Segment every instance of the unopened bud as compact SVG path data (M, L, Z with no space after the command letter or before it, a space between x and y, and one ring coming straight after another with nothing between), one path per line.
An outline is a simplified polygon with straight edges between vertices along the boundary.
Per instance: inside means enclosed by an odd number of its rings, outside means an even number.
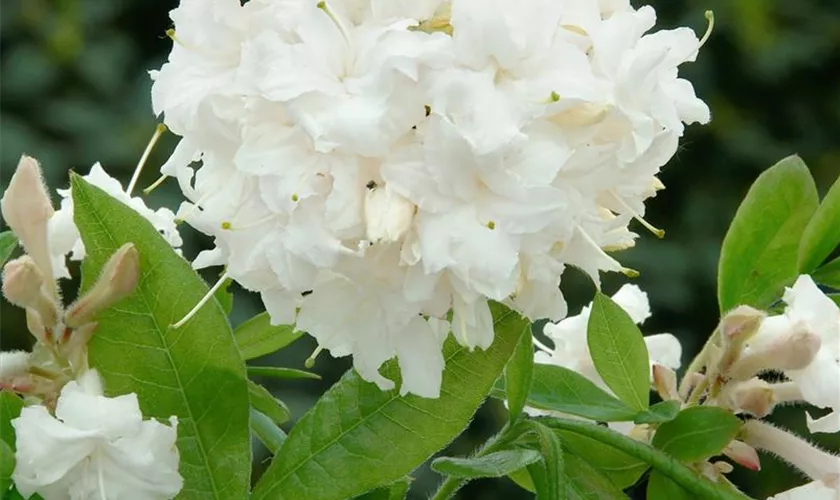
M722 392L721 397L731 408L748 413L758 418L762 418L771 413L775 405L774 392L770 384L758 378L753 378L744 382L731 382L724 387Z
M30 353L23 351L10 351L6 352L0 352L0 379L9 379L24 375L28 372Z
M723 454L731 459L736 463L750 470L757 471L761 470L760 459L758 453L755 448L741 441L733 440L722 451Z
M766 317L766 313L749 306L743 305L734 309L725 315L721 321L720 327L723 340L726 343L732 343L736 342L743 343L754 335Z
M87 346L97 329L99 323L93 322L89 322L72 331L65 343L59 346L60 353L67 359L75 370L86 369L87 367L86 360Z
M26 309L31 309L38 313L45 327L51 328L55 325L58 315L58 308L53 298L44 291L44 280L43 276L34 260L27 254L7 263L3 269L3 280L2 291L7 300L13 304Z
M93 317L101 311L130 295L136 288L139 278L139 255L133 244L127 243L118 249L106 264L100 277L92 289L69 308L65 316L65 322L68 327L75 328L91 321Z
M36 159L23 155L0 202L4 219L20 240L27 253L31 256L40 270L46 283L53 283L53 278L50 254L47 242L47 224L54 211L48 193L44 186L40 167ZM54 295L54 285L50 285L50 295Z
M789 463L815 481L823 481L829 484L836 482L840 476L840 458L820 449L804 440L786 431L759 420L749 420L743 425L741 435L744 442L758 449L764 450L778 456Z
M26 309L26 324L29 331L38 341L46 345L52 343L53 339L51 332L51 330L47 330L39 314L31 309Z
M770 370L798 370L807 367L813 360L821 346L821 340L819 336L808 329L806 324L797 321L789 330L767 344L757 346L733 364L726 376L736 380L746 380L759 373Z
M675 371L663 365L654 364L652 368L654 385L660 397L665 401L679 399L677 388L677 379Z

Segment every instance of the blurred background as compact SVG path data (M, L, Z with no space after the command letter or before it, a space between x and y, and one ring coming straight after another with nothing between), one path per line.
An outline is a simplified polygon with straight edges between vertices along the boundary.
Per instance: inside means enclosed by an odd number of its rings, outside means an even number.
M800 153L810 168L823 195L840 171L840 2L832 0L651 0L659 15L658 29L689 26L701 35L707 26L702 12L712 8L718 24L697 62L680 68L713 110L711 125L689 127L679 152L661 174L667 188L648 204L647 220L668 231L663 241L637 228L641 236L635 248L618 255L623 264L642 271L635 282L649 294L654 314L642 327L646 334L670 332L681 338L686 365L719 321L715 294L716 264L722 238L739 202L756 176L774 162L792 153ZM96 160L125 185L156 124L150 105L148 70L162 66L172 43L163 33L172 26L167 13L177 5L177 0L2 0L0 14L0 180L4 189L21 153L31 154L42 162L50 188L67 186L69 169L85 174ZM301 381L269 386L299 417L349 365L346 360L333 360L323 354L314 368L324 381ZM772 457L763 457L760 475L736 468L733 480L753 497L762 498L802 482ZM504 409L497 401L488 401L465 432L445 453L466 455L503 425ZM473 482L459 493L463 499L511 499L531 497L507 480ZM3 349L27 348L30 341L23 322L23 313L3 303L0 339ZM262 362L302 368L315 343L306 338ZM564 283L572 314L592 298L592 288L582 279L572 274ZM147 186L157 177L156 167L164 161L177 140L169 134L158 145L138 186ZM234 324L260 311L257 297L236 289ZM412 498L425 498L440 478L424 468L416 472ZM168 183L150 195L149 205L176 207L179 199L175 183ZM804 432L804 414L799 407L776 412L778 423ZM185 229L185 256L192 257L209 242ZM604 290L612 294L623 282L623 276L606 278ZM816 439L831 450L840 450L840 438ZM259 448L255 478L265 466L265 450ZM67 297L72 298L76 283L66 284ZM643 499L644 484L630 495Z

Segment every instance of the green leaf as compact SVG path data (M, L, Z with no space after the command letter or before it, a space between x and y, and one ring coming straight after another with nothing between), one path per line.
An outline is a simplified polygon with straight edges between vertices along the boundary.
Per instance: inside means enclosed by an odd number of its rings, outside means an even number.
M218 288L214 294L215 299L221 307L227 317L232 313L234 296L228 289L233 280L227 278L222 285Z
M534 369L534 375L530 393L526 402L528 406L538 409L560 412L600 421L632 421L638 411L630 407L601 389L583 375L563 367L546 364L535 364ZM493 397L506 398L503 391L493 391Z
M698 498L706 500L744 500L748 498L724 485L714 483L667 454L651 446L609 429L586 421L549 417L543 417L538 419L542 423L552 429L571 432L599 441L627 454L644 461L649 464L656 470L664 474Z
M664 451L680 461L693 462L703 460L717 454L735 438L741 426L741 421L731 413L723 408L706 406L697 406L688 408L679 413L675 419L660 426L652 441L653 446Z
M11 231L7 231L0 233L0 268L4 265L18 246L19 242L17 236Z
M406 498L411 481L411 477L406 477L391 484L371 491L355 498L355 500L403 500Z
M487 477L499 477L504 476L538 461L541 459L541 454L535 450L523 449L513 449L490 453L486 455L469 458L441 457L434 460L431 465L432 470L442 474L467 479L471 479Z
M798 252L799 273L808 274L818 267L840 244L840 177L838 177L804 229Z
M363 381L354 371L350 371L320 399L312 409L298 421L281 450L254 490L253 499L276 500L306 498L310 500L341 499L354 496L395 481L406 475L447 444L464 429L507 363L521 335L530 334L528 321L499 304L491 304L495 327L495 340L487 350L469 350L458 345L450 335L443 349L445 364L440 399L428 399L412 395L400 396L398 390L382 391L373 384ZM399 370L392 360L380 370L388 379L399 380Z
M288 421L291 417L290 411L283 402L274 397L266 388L249 380L248 383L248 390L250 401L252 408L262 413L268 417L275 423L279 425Z
M595 368L604 381L617 397L636 410L645 410L649 407L650 373L648 353L642 334L625 310L599 291L594 298L588 325L587 342Z
M764 310L778 297L783 287L791 282L798 274L798 258L799 244L805 228L819 204L818 194L812 177L802 160L795 155L784 159L760 175L754 183L739 207L723 241L718 270L718 294L720 309L723 313L744 303Z
M635 484L649 467L646 462L619 450L607 444L582 435L567 431L555 430L560 435L564 450L580 458L590 464L619 488L626 488Z
M815 281L822 284L836 289L840 289L840 256L830 262L824 265L815 271L812 276Z
M522 335L505 369L505 387L508 403L509 419L510 425L514 424L516 420L522 412L532 384L534 369L533 335Z
M536 435L543 460L540 464L534 464L528 467L535 485L538 500L562 500L566 499L565 472L565 459L560 441L557 435L548 428L536 421L532 420L527 423ZM533 470L541 465L545 476L534 475Z
M15 457L15 451L5 442L7 441L0 440L0 493L8 491L12 485L12 480L11 478L16 464Z
M15 460L14 453L16 449L15 442L15 430L10 422L19 416L23 406L23 401L13 393L5 391L0 391L0 492L7 491L12 484L11 476L15 466Z
M566 499L571 500L611 500L628 498L621 489L587 462L572 454L564 454L564 480L566 491Z
M224 313L215 301L208 303L187 324L176 330L169 326L184 316L209 291L203 281L183 258L177 255L148 222L134 211L74 174L71 180L75 219L87 251L82 270L84 291L92 286L110 256L123 244L133 242L139 253L141 278L134 294L97 316L98 329L90 344L90 360L103 376L108 394L137 393L143 415L164 420L175 414L179 418L178 443L181 460L180 471L186 482L179 499L245 498L248 492L251 456L248 422L248 399L245 369Z
M828 297L832 300L839 306L840 306L840 294L828 294Z
M269 417L251 407L250 414L250 427L252 431L256 436L266 447L272 454L276 454L287 437L286 433L275 424Z
M283 379L312 379L319 380L321 379L320 375L308 371L284 367L262 366L248 366L247 369L248 375L253 377L256 376Z
M660 472L655 471L650 475L647 487L647 500L692 500L694 497L677 484Z
M293 325L271 325L268 313L263 312L242 323L235 329L234 334L243 359L248 360L273 353L297 340L303 333L295 332Z
M648 410L647 410L638 414L634 419L634 423L639 424L655 424L667 422L673 420L678 414L680 410L680 403L677 401L663 401L651 406Z
M18 417L23 407L23 400L13 393L6 391L0 391L0 437L13 451L16 449L15 442L15 432L13 427L11 421Z
M537 464L533 464L527 468L520 469L509 474L508 473L508 478L525 490L531 492L535 492L535 487L534 482L529 472L529 468L540 466Z

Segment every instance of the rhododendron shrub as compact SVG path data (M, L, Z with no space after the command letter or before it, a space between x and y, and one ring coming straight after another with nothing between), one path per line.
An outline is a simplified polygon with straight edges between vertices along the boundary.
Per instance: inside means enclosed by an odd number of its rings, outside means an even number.
M620 0L249 0L183 0L171 14L172 51L162 67L151 71L150 106L160 122L126 187L98 163L71 176L69 186L45 186L37 160L24 154L2 198L2 216L11 231L0 235L4 298L25 311L33 349L0 353L0 494L45 499L289 499L406 498L413 473L460 434L487 396L502 400L510 418L494 437L468 457L436 456L430 467L444 477L433 498L448 499L473 478L508 477L541 499L622 497L641 480L650 499L745 497L727 477L738 466L759 473L762 451L780 456L809 481L773 499L835 498L840 492L840 457L764 420L780 405L800 404L809 433L840 433L840 263L840 186L837 182L821 201L803 160L790 156L764 172L746 195L722 245L719 270L720 323L696 358L684 365L682 346L673 334L643 331L652 312L646 293L630 282L608 295L601 287L601 273L639 274L617 260L640 237L663 237L665 232L644 219L646 201L664 187L657 176L675 154L686 127L708 123L713 114L679 70L700 56L714 19L700 38L692 28L657 29L654 9ZM252 360L284 348L304 334L318 345L303 365L349 356L354 366L305 413L296 414L251 377L310 378L318 376L296 368L254 365ZM153 185L141 191L136 185L149 153L164 132L180 138ZM579 311L569 311L559 285L574 268L592 279L593 301ZM266 311L232 329L230 282L259 295ZM143 196L164 182L176 183L184 198L178 207L149 207ZM60 296L61 281L73 277L67 261L81 261L81 291L73 303ZM274 458L252 483L252 438L262 442ZM212 237L212 248L193 256L180 248L188 230ZM219 280L207 285L195 271L217 267ZM279 426L295 421L288 436Z

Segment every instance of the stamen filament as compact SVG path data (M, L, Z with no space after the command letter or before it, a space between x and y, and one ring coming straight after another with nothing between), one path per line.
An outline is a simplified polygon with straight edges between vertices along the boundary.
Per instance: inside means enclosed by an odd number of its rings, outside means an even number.
M318 355L323 351L323 347L320 345L318 345L311 355L306 359L304 364L306 368L311 369L315 365L315 361Z
M549 348L548 346L544 344L534 336L532 341L535 346L539 349L549 354L553 353L553 349Z
M126 189L126 194L130 196L139 178L141 172L151 152L163 133L167 130L166 125L161 123L157 125L154 133L143 153L136 167L132 177Z
M228 278L228 273L226 272L221 275L219 279L210 289L200 301L180 320L176 323L169 326L175 329L179 328L182 326L195 316L198 312L214 295L225 283Z
M169 176L165 175L161 175L156 181L144 189L143 189L142 193L147 196L154 190L160 186Z
M645 228L660 239L665 237L665 231L656 227L649 223L631 207L613 190L608 191L620 205L631 214L632 214L634 219L641 223Z
M714 12L708 9L705 13L705 17L708 22L707 29L703 36L699 42L698 49L703 47L710 37L714 28L715 23Z
M348 47L352 47L352 43L349 34L349 32L342 21L329 7L326 2L322 0L317 3L317 7L325 13L334 23L338 29L348 46Z

